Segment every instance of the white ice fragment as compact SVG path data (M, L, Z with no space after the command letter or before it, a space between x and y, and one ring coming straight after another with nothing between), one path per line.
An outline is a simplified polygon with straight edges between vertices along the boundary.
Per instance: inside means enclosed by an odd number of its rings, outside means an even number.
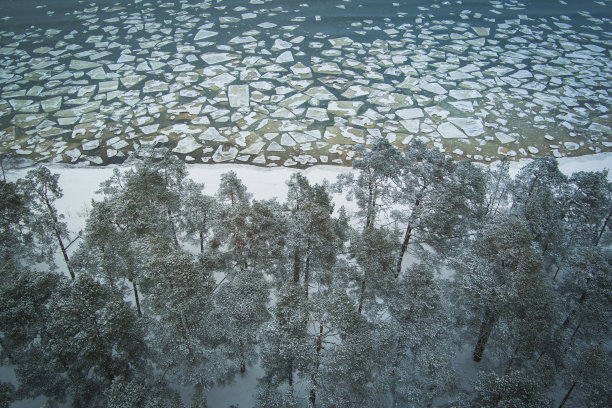
M292 51L287 50L279 55L276 59L275 62L280 64L285 63L293 62L294 60L294 58L291 52Z
M405 120L420 118L424 116L423 110L420 108L411 108L407 109L400 109L395 111L396 115Z
M172 151L176 153L184 154L188 154L202 147L202 144L196 141L193 136L187 136L178 141L177 145Z
M100 143L99 140L92 140L82 144L82 150L86 151L93 150L99 147Z
M515 138L511 136L506 133L502 132L495 132L495 135L498 140L503 144L510 143L515 141Z
M484 133L484 129L483 124L481 120L477 118L467 118L449 117L448 121L459 127L467 136L472 136L472 137L481 135Z
M307 109L306 113L306 117L318 121L328 121L329 119L326 109L320 108L311 107Z
M566 149L571 151L578 150L580 147L581 146L577 143L573 142L564 142L564 145Z
M452 98L459 100L470 99L481 98L482 94L476 90L451 90L449 93Z
M452 124L448 122L445 122L438 126L438 131L443 138L451 139L461 139L466 138L466 135L460 130Z
M276 39L271 49L273 51L278 51L287 49L292 47L293 45L292 43L285 41L281 39Z
M244 107L248 107L250 105L249 96L249 85L230 85L228 89L227 93L230 106L234 108Z
M218 35L218 33L216 32L203 29L200 29L196 34L194 38L194 41L199 41L208 38Z

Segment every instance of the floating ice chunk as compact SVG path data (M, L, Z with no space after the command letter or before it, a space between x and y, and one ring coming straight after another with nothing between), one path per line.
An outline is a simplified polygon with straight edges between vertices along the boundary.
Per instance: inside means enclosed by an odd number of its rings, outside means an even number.
M107 75L103 67L97 67L99 68L95 68L92 70L87 72L86 74L91 78L95 80L102 80L107 79Z
M312 72L310 68L306 66L301 63L298 63L290 67L291 70L295 76L302 78L308 78L312 77Z
M57 96L52 98L41 101L41 103L43 111L48 112L54 112L60 109L62 104L62 98L61 96Z
M223 53L206 53L201 56L201 59L209 65L214 65L233 60L238 58L239 56L235 54Z
M317 121L328 121L329 119L326 109L320 108L311 107L307 109L306 114L305 116L308 118L313 119Z
M594 132L600 132L605 134L612 135L612 128L608 126L595 122L594 122L589 126L588 130Z
M438 131L443 138L450 139L463 139L468 137L464 133L452 124L448 122L445 122L438 126Z
M449 117L448 121L457 126L468 136L472 136L472 137L481 135L484 133L484 129L483 124L481 120L476 118L465 118Z
M150 80L146 82L145 83L142 90L144 94L145 93L161 92L168 91L169 87L168 83L162 81L156 80Z
M72 60L69 65L69 69L77 71L96 68L101 66L100 65L102 64L95 62L80 60Z
M188 136L179 140L177 145L172 151L176 153L185 154L189 154L202 147L202 144L196 141L193 136Z
M353 40L352 40L348 37L339 37L341 38L337 38L329 39L329 41L334 48L339 48L352 45L353 44Z
M154 124L147 125L145 126L141 126L140 129L145 135L149 135L154 133L158 130L159 126L160 125L156 123Z
M266 150L272 152L282 152L287 151L281 145L276 142L272 141L268 146Z
M199 134L199 139L203 141L227 142L228 140L227 138L221 135L217 129L213 127L208 127L200 136Z
M260 140L251 144L247 147L239 152L241 154L258 155L261 151L265 145L265 142L264 142Z
M143 75L127 75L122 77L121 76L120 80L123 86L129 89L133 87L142 81L146 77Z
M131 62L135 60L135 56L132 55L127 53L122 53L117 61L117 63L126 63Z
M200 85L207 88L216 89L224 89L228 85L236 80L237 78L228 73L224 73L214 77L205 79Z
M474 107L472 101L454 101L448 103L453 106L459 110L470 113L474 112Z
M490 30L490 28L486 27L472 27L472 28L477 35L482 36L489 36Z
M357 116L349 118L349 124L361 127L367 128L371 128L375 126L375 121L370 118L366 116Z
M325 129L323 137L330 143L338 144L342 144L365 143L365 132L361 129L356 128L347 126L330 126Z
M314 98L318 100L323 101L335 100L337 99L335 95L326 89L325 87L320 86L318 87L313 87L308 89L304 92L305 94Z
M71 162L76 162L74 161L78 160L81 155L81 151L77 148L73 148L64 152L64 154L68 156L71 160Z
M228 89L227 93L230 106L234 108L244 107L248 107L250 105L249 96L249 85L230 85Z
M235 159L238 153L238 148L231 146L227 147L227 149L224 149L224 146L220 145L215 152L212 157L214 162L222 162L231 161Z
M495 135L498 140L503 144L510 143L515 141L515 138L511 136L506 133L502 132L495 132Z
M293 53L292 55L291 51L286 51L282 53L275 59L275 62L280 64L292 62L294 61Z
M424 116L423 110L420 108L410 108L408 109L400 109L395 112L399 117L406 120L420 118Z
M420 121L419 119L411 119L409 120L401 120L400 123L406 130L407 131L411 133L419 133Z
M564 142L564 145L567 150L574 151L579 149L580 147L581 146L577 143L573 142Z
M277 26L277 24L269 22L263 22L258 24L258 27L265 29L273 28Z
M216 32L203 29L200 29L196 34L194 38L194 41L199 41L208 38L218 35L218 33Z
M418 86L421 89L425 91L440 95L446 94L448 91L443 87L437 83L435 83L424 81L419 81Z
M279 106L284 107L290 109L294 109L300 106L305 103L309 100L311 99L311 97L302 93L297 93L279 103Z
M28 128L37 126L39 124L46 118L46 114L15 114L12 119L11 122L17 126L23 128Z
M346 91L342 93L342 96L346 98L351 99L363 96L368 95L372 92L371 88L360 85L351 85Z
M273 51L279 51L287 49L292 47L293 45L292 43L285 41L281 39L276 39L271 49Z
M527 150L532 154L535 155L539 153L539 149L533 146L528 146Z
M555 66L539 64L534 64L532 70L543 73L551 77L564 76L572 75L572 73L566 69L560 66Z
M89 141L82 144L81 148L85 151L93 150L99 147L100 143L99 140L91 140L93 141Z
M296 145L297 144L296 141L287 134L285 133L284 132L281 136L281 139L280 144L283 146L292 147Z
M339 75L343 73L337 64L333 62L324 62L326 63L314 64L313 63L312 70L316 73L320 74Z
M450 112L444 109L439 106L429 106L431 107L427 107L424 109L427 114L432 117L437 117L441 119L445 119L449 116Z
M357 115L357 112L364 103L359 101L328 101L328 111L333 114L340 116L346 117L353 116Z
M113 91L118 89L118 83L117 79L112 81L104 81L99 83L98 88L98 92L101 93Z
M400 108L412 105L413 103L412 99L407 95L396 93L391 93L387 94L384 94L367 99L372 103L377 105L386 106L394 108Z
M8 102L15 111L33 113L37 113L39 109L39 105L32 100L16 99L12 99Z
M449 93L451 97L458 100L471 99L480 98L483 96L482 95L479 91L475 90L451 90Z

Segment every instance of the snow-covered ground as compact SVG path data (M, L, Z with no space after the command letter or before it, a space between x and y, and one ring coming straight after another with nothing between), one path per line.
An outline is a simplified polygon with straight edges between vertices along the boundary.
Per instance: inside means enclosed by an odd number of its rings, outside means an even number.
M255 200L262 200L276 198L284 202L288 188L286 183L294 172L300 172L312 182L319 183L325 181L334 182L339 174L352 172L352 168L337 166L317 166L302 170L287 168L266 168L248 165L223 164L207 165L188 165L188 177L197 182L205 184L205 194L213 195L218 190L221 174L230 171L235 171ZM91 200L100 198L97 192L101 183L111 176L114 168L125 169L129 166L85 167L77 167L62 165L49 165L50 170L60 175L60 183L64 196L56 204L59 211L65 215L71 231L76 232L83 227L87 212L91 205ZM612 168L612 152L558 159L560 170L568 176L578 171L599 171ZM7 179L12 180L24 177L29 169L7 170ZM530 160L511 162L510 169L511 175L516 175L523 166L530 162ZM336 195L336 207L347 204L345 200ZM612 173L607 177L612 182Z

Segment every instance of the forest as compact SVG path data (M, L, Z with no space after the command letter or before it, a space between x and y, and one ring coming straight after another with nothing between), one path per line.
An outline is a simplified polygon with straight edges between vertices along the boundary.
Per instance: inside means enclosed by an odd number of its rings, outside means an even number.
M0 362L14 368L17 384L0 380L0 407L9 407L14 401L44 396L48 407L207 407L207 391L259 366L264 371L252 404L262 407L603 407L612 406L612 251L612 189L607 172L578 172L566 177L553 157L537 157L511 178L507 160L488 167L453 159L415 140L402 153L382 138L368 147L358 146L353 172L339 176L334 183L312 183L297 170L289 180L285 200L254 200L235 172L224 173L216 195L204 195L202 185L188 179L185 163L170 154L142 160L129 169L117 170L100 187L101 199L92 202L83 231L70 231L54 203L63 196L56 175L43 166L34 168L21 180L0 182ZM332 197L340 193L353 203L354 209L339 208ZM190 401L181 401L180 386L194 391Z

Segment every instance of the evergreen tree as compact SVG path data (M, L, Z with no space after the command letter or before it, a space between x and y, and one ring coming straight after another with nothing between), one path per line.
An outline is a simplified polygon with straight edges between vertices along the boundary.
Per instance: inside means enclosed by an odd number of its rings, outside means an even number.
M397 191L397 201L400 205L401 210L393 212L395 217L401 224L406 225L403 239L397 259L394 274L396 278L400 275L404 256L409 245L416 240L438 250L445 248L453 238L459 238L482 213L485 192L484 173L468 162L455 162L437 150L428 148L421 142L415 140L410 146L403 160L400 185Z
M31 218L28 225L36 238L41 256L52 268L56 265L53 260L55 249L59 246L71 278L75 280L75 275L71 268L68 252L68 247L75 241L70 241L69 234L66 223L61 220L65 217L58 213L54 205L55 201L64 195L58 183L59 175L53 174L45 167L40 167L27 173L23 188L30 193L30 207Z
M446 310L440 287L436 281L433 269L425 263L411 265L404 276L387 296L390 314L392 318L390 330L393 334L394 348L389 366L389 375L390 388L394 406L433 406L435 398L453 396L456 383L456 374L452 365L455 347L452 340L451 321Z
M397 180L400 172L399 167L401 157L397 149L384 138L378 138L369 149L362 145L354 146L358 156L353 162L353 168L360 172L356 179L352 173L339 175L336 185L336 189L341 191L346 188L348 199L355 199L359 209L359 216L364 219L364 230L374 226L378 215L388 209L392 202L392 194L396 187Z

